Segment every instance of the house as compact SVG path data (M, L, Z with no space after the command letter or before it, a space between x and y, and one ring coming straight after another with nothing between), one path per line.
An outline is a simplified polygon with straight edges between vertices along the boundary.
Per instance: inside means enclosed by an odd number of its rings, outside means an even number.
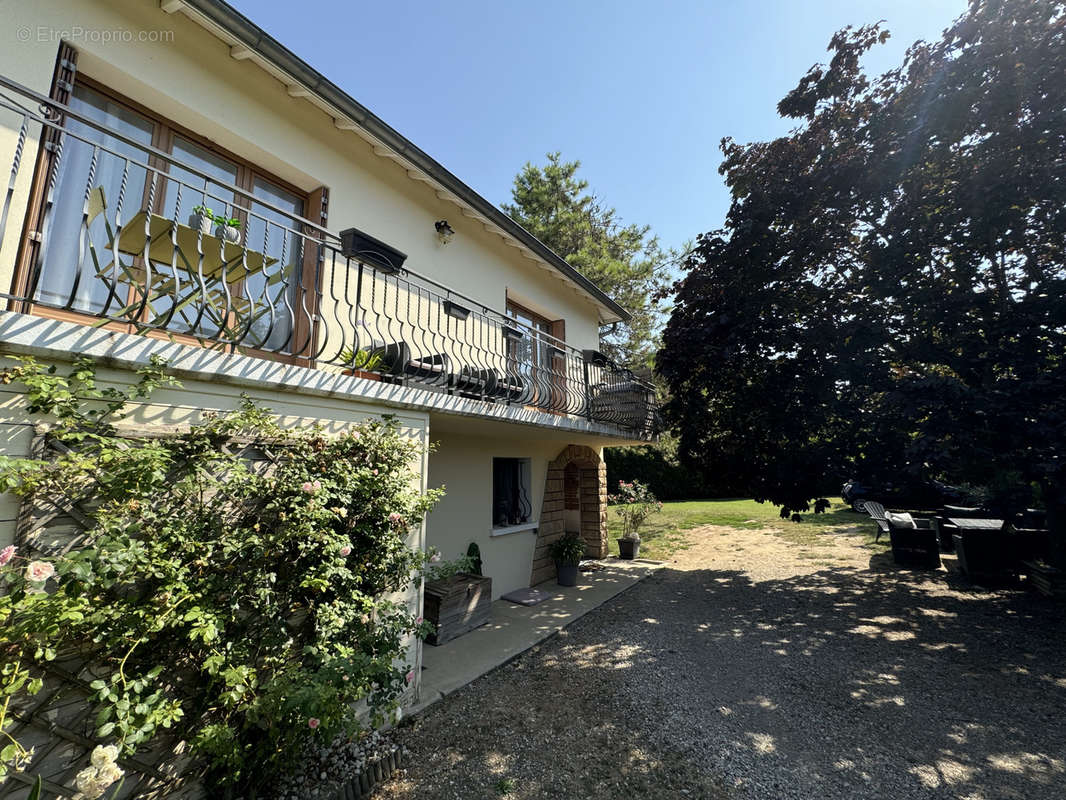
M606 555L605 447L652 439L657 412L651 388L598 353L598 330L627 313L571 266L417 147L241 14L219 0L40 0L6 8L6 26L14 38L0 53L0 151L9 177L0 214L0 277L8 302L0 317L0 350L63 363L82 353L98 359L107 382L131 384L133 368L159 353L181 377L184 388L162 391L129 418L138 425L179 425L236 405L242 392L275 410L289 426L320 422L331 432L371 416L395 414L406 433L426 445L418 472L425 487L447 486L447 494L412 541L452 558L476 541L496 596L552 577L546 546L567 529L581 532L591 556ZM18 391L7 385L0 400L5 453L26 454L34 434ZM13 539L14 500L6 497L0 545Z

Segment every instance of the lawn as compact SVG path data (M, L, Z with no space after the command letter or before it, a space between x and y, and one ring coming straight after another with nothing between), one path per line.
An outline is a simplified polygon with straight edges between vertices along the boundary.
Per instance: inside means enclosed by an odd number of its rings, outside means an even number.
M658 560L668 560L677 550L685 548L685 531L704 525L726 526L741 529L765 529L800 546L816 545L821 537L849 533L862 535L865 545L879 550L888 546L886 536L875 544L876 525L866 516L855 513L838 498L833 498L831 508L823 514L805 513L799 522L781 519L780 507L747 499L708 500L664 503L662 511L649 517L641 529L641 557ZM609 544L612 554L618 553L616 538L621 535L621 522L614 508L608 507Z

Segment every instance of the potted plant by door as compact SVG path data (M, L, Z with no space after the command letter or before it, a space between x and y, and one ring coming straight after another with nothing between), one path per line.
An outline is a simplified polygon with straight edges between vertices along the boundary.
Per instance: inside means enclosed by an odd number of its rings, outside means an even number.
M575 586L577 582L580 561L585 551L585 543L578 533L568 532L551 544L550 549L550 554L556 564L558 584L562 586Z
M648 486L637 481L627 482L620 480L617 493L609 497L609 502L615 506L616 513L621 517L623 524L622 536L618 539L619 557L623 559L633 559L638 557L640 543L639 528L650 514L661 511L662 505L649 490Z

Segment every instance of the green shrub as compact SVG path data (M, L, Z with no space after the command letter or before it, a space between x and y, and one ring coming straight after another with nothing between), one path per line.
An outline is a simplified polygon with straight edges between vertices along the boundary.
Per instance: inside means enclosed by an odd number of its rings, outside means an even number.
M550 555L557 564L568 565L575 565L579 563L585 552L585 542L578 533L568 532L550 545Z
M438 495L419 493L410 465L419 459L418 445L401 435L394 420L364 423L339 436L327 436L319 429L281 430L270 413L246 400L238 411L212 416L183 434L135 441L118 437L112 423L128 401L145 397L158 385L171 383L158 362L140 372L140 382L128 393L96 388L91 362L81 361L64 377L27 359L0 376L26 386L30 410L57 419L50 435L66 449L54 462L0 459L0 487L25 498L94 496L96 510L85 546L31 569L18 552L0 570L0 647L5 668L0 677L0 701L39 690L42 668L59 654L80 653L99 677L92 685L97 736L130 753L170 728L191 743L219 794L246 794L267 785L315 741L358 730L357 706L366 703L372 725L383 722L414 675L402 661L406 637L426 634L426 626L389 594L405 590L424 567L423 555L405 543L411 526L418 525ZM273 453L273 469L256 469L239 453L223 449L233 441ZM4 751L5 766L25 756L14 742Z

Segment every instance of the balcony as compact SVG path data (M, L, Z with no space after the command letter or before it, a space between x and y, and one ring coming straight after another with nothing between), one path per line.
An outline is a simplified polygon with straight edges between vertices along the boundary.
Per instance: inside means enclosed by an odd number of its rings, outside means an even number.
M327 370L454 395L492 405L515 405L615 426L632 438L650 438L659 421L653 387L594 351L581 350L402 267L389 254L355 245L307 217L309 206L323 207L329 195L297 202L289 194L258 178L229 182L206 156L192 158L158 148L131 122L97 113L90 100L53 101L0 76L0 134L10 157L10 178L0 213L0 239L5 267L15 260L8 309Z

